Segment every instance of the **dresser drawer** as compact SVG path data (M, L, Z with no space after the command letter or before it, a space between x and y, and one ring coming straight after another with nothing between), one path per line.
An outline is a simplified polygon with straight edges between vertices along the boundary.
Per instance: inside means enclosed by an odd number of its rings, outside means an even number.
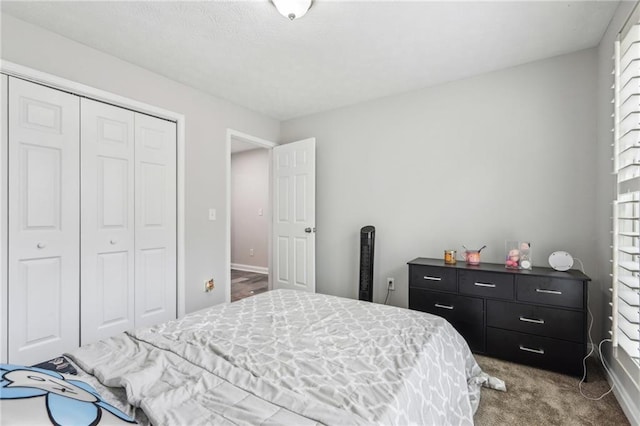
M585 354L585 344L576 343L533 335L487 327L487 353L492 356L545 369L553 370L580 377L583 373L582 360Z
M541 336L568 340L580 343L584 342L584 316L582 312L507 302L492 300L487 300L486 316L487 326L534 334Z
M411 265L410 270L410 279L409 286L419 288L433 290L453 292L457 292L456 270L447 268L416 265Z
M516 290L517 300L535 303L581 309L584 309L584 296L583 281L565 279L548 277L538 277L518 276L516 279Z
M415 310L426 312L442 317L451 323L458 332L464 337L472 351L477 352L485 352L484 331L484 323L483 300L478 298L468 297L445 293L427 291L410 287L409 292L409 308Z
M462 321L483 323L483 299L461 296L453 294L426 291L419 289L409 288L409 308L438 315L443 317L450 321Z
M513 300L514 296L514 282L513 275L509 274L493 273L489 272L460 270L459 274L459 293L491 298L495 298Z

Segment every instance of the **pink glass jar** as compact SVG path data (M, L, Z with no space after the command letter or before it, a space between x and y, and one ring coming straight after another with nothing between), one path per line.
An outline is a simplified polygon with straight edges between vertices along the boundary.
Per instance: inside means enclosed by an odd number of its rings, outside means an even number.
M468 265L479 265L480 263L480 251L478 250L465 250L464 254L464 258L465 260Z

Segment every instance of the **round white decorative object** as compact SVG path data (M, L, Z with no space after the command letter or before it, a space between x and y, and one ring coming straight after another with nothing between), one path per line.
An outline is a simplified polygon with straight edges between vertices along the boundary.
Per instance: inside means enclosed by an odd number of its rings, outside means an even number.
M521 267L525 269L530 269L531 267L532 266L530 261L526 260L522 260L520 264Z
M552 268L558 271L566 271L570 269L573 265L574 261L572 256L568 252L562 251L557 251L552 253L549 257L549 263Z

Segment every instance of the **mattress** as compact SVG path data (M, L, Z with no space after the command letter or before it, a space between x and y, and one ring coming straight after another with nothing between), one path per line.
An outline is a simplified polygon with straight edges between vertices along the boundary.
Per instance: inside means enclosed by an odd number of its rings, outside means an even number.
M447 321L437 316L401 308L325 295L289 290L275 290L232 303L219 305L154 327L138 329L83 347L67 355L80 367L82 376L91 376L97 385L129 413L139 413L138 418L157 425L240 424L342 425L377 424L419 425L472 424L482 386L504 389L503 382L482 372L464 340Z

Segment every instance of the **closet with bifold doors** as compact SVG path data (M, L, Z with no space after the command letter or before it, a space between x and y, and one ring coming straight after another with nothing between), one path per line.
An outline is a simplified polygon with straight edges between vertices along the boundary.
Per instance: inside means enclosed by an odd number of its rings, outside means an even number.
M176 123L16 78L3 76L2 89L8 96L3 109L7 114L2 121L7 123L8 181L7 209L8 221L7 264L8 272L3 319L7 325L7 362L33 364L58 356L81 345L93 342L136 327L151 325L176 318L176 230Z

